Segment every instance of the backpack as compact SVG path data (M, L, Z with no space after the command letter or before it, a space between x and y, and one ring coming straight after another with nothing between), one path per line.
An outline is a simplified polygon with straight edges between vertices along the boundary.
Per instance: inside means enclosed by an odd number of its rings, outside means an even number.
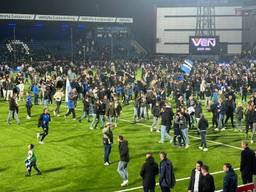
M176 182L176 181L173 168L172 164L169 160L169 163L167 163L165 174L165 178L164 176L166 184L171 188L173 188L175 186Z

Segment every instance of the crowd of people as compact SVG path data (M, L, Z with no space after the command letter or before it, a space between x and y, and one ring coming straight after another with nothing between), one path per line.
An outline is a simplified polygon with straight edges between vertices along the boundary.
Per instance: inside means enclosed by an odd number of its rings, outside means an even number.
M84 63L75 64L66 60L38 62L31 64L23 64L18 66L0 65L0 83L1 99L9 102L9 109L7 121L8 126L14 117L18 125L23 122L19 118L19 103L25 103L28 121L33 114L33 105L42 105L44 109L39 119L38 126L43 128L43 132L37 134L38 142L43 145L48 132L51 116L48 110L49 105L56 105L53 116L60 116L64 110L63 103L67 103L68 110L64 116L65 120L72 113L72 120L78 120L81 124L85 117L90 124L88 128L92 130L101 127L103 132L104 156L104 165L110 166L109 158L113 141L112 129L117 126L121 114L126 105L132 105L134 110L133 119L134 123L146 121L152 118L152 125L149 131L154 132L160 132L160 139L159 143L163 144L166 137L169 142L179 147L189 148L190 143L188 133L192 128L200 132L201 140L200 150L208 151L206 136L209 125L208 120L203 111L211 112L211 117L212 126L216 132L231 128L235 131L244 131L246 139L253 143L256 126L256 70L255 63L237 58L232 59L229 64L221 64L214 60L195 60L192 71L189 75L183 73L179 67L182 62L182 58L176 59L137 60L129 61L125 60L107 61L91 61ZM118 171L123 180L122 186L126 186L128 182L128 168L129 156L128 143L123 136L119 136L120 161L118 165ZM167 156L163 151L160 155L161 160L160 169L160 185L163 192L176 184L162 184L161 175L163 167L172 167L170 162L165 162ZM148 164L154 165L153 175L159 174L154 163L151 153L146 153ZM83 114L78 119L76 111L77 103L81 100L83 104ZM208 176L208 167L200 165L201 175ZM214 190L213 178L207 176L207 181L212 182L208 185ZM232 171L232 166L228 163L224 165L226 172ZM141 169L141 176L145 179L145 170ZM28 175L30 175L31 167L33 163L28 166ZM29 146L31 160L31 151L34 146ZM199 189L190 191L211 191ZM153 190L146 187L147 191ZM172 136L170 130L174 131ZM241 102L238 96L242 98Z

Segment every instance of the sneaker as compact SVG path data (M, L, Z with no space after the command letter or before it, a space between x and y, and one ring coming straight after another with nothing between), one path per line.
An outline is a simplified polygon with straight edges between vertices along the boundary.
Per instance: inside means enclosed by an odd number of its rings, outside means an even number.
M152 129L151 127L150 132L153 132L153 128Z
M44 142L43 141L39 141L39 144L44 144Z
M203 150L203 147L199 147L200 150Z
M76 118L73 118L73 120L76 120Z
M217 128L213 129L216 131L219 131L219 129Z
M203 150L204 152L208 151L208 148L204 148Z
M81 119L79 119L79 123L81 123Z
M56 111L53 111L54 115L55 117L56 115Z
M42 175L42 173L41 172L37 172L36 175Z
M255 143L253 142L255 141L251 140L251 144Z
M40 133L37 133L37 139L38 141L40 137Z
M189 145L185 145L185 149L189 148Z
M160 130L156 129L158 130L155 132L160 133Z
M93 128L91 127L88 129L93 130Z
M110 164L107 162L104 163L105 166L109 166Z
M28 172L27 174L26 172L25 177L27 177L31 176Z
M164 142L163 141L159 141L158 143L163 144Z
M170 144L174 141L172 139L169 140Z
M32 118L31 117L27 115L27 118L28 120Z
M225 128L222 128L221 131L225 131Z
M57 117L60 117L59 113L58 115L57 113Z
M121 185L121 187L127 186L128 184L128 180L127 180L123 181L123 183Z
M117 128L117 125L116 122L114 127Z

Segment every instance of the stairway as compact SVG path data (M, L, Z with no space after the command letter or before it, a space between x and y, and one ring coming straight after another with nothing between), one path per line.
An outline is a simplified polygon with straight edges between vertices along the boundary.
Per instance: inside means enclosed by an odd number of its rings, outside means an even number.
M148 53L145 48L144 48L135 40L131 40L130 43L131 46L135 49L138 54L146 54L144 55L148 54Z

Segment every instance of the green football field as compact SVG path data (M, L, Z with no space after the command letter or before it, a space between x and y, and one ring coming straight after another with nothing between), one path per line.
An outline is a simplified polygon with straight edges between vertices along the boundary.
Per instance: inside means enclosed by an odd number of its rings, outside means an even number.
M216 133L210 127L207 136L209 152L201 152L198 148L200 142L199 137L195 131L190 131L190 146L188 149L178 148L167 142L159 145L160 133L151 133L150 128L151 120L142 121L136 124L132 124L133 109L132 104L123 107L123 110L118 127L113 130L115 138L110 158L113 163L106 168L103 164L103 155L102 134L100 129L94 130L89 130L89 124L85 119L82 123L72 120L70 115L66 121L64 118L66 108L63 103L61 110L61 117L53 117L54 104L49 107L52 118L50 125L49 134L45 140L45 145L37 144L36 133L42 130L37 127L38 118L43 109L42 105L32 107L32 120L26 120L25 102L20 102L19 104L21 125L17 125L14 119L8 127L6 121L8 110L8 103L2 100L0 103L0 171L0 192L22 192L33 191L38 192L42 191L53 192L61 191L68 192L82 191L91 192L110 192L123 190L132 191L142 191L142 189L136 189L143 183L139 175L140 169L145 159L145 153L149 151L154 153L155 160L159 163L159 152L164 151L168 153L168 157L173 163L175 170L175 174L177 181L176 187L171 191L181 192L185 192L188 184L188 178L197 160L201 160L210 167L210 172L218 172L214 176L216 188L221 190L224 176L222 172L223 163L230 162L234 168L238 168L240 163L240 142L244 137L244 133L239 133L229 129L225 131ZM131 159L129 163L129 185L124 188L120 188L121 179L117 172L117 166L119 158L117 138L121 133L129 142L130 155ZM33 171L31 177L24 177L25 173L24 161L27 154L27 145L31 143L35 144L35 151L38 159L37 163L39 168L42 172L42 176L35 176ZM82 105L79 101L76 113L79 118L82 114ZM211 114L206 112L210 125ZM238 169L239 183L241 185L241 177ZM160 191L158 185L155 191ZM255 149L255 145L251 145L252 149Z

